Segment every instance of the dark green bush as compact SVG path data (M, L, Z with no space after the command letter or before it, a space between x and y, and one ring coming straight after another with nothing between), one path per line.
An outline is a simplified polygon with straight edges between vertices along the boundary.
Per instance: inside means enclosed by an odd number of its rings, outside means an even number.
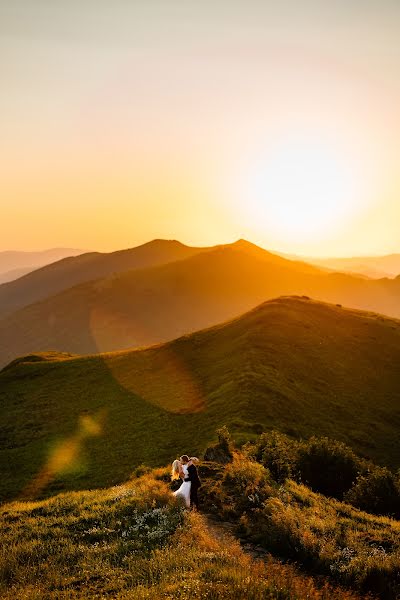
M362 510L379 515L389 515L400 519L400 487L399 482L390 470L384 467L374 467L372 470L359 476L350 490L344 496L345 501Z
M301 444L298 451L297 467L302 481L314 490L323 494L334 497L338 499L342 499L344 494L351 488L359 473L361 464L359 459L349 447L342 443L325 437L321 438L313 437Z
M149 466L142 464L138 466L137 466L131 475L131 478L135 478L142 477L142 476L151 472L151 468Z
M287 436L277 431L273 431L268 433L264 433L260 438L257 453L260 461L270 472L273 478L278 482L282 482L288 478L297 478L297 466L299 443Z

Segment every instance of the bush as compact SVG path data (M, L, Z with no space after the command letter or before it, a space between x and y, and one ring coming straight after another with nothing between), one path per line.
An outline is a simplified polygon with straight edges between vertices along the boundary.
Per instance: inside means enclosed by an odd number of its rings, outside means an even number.
M351 449L344 444L325 437L323 438L312 437L306 442L300 445L298 454L297 467L303 482L314 490L323 494L334 497L342 500L344 493L348 492L359 473L361 462Z
M146 465L140 464L142 465L137 466L131 475L131 478L138 478L151 472L151 468Z
M274 493L271 484L271 479L269 471L260 464L242 456L240 456L227 466L221 484L221 491L223 506L231 510L235 515L240 516L244 513L251 511L262 506L264 502L270 495Z
M278 482L282 482L289 478L297 478L298 443L286 435L276 431L262 434L259 441L256 453L258 459L270 472L273 478Z
M387 468L381 467L375 467L373 470L359 476L352 487L344 496L345 501L362 510L379 515L389 515L400 518L400 489L399 482L391 472Z

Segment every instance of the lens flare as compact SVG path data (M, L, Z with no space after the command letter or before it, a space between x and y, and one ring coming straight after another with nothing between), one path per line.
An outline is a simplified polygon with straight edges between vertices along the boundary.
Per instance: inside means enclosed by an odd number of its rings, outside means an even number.
M35 498L47 487L50 482L58 476L69 472L78 470L81 464L81 455L84 443L88 438L101 435L105 416L104 410L99 412L93 416L85 414L81 415L79 419L76 432L71 436L66 438L55 445L50 453L46 463L36 476L25 488L21 494L22 498Z

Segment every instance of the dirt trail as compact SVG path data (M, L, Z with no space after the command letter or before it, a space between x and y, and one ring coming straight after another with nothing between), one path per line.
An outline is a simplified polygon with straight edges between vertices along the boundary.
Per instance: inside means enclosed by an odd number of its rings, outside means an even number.
M216 538L220 539L228 535L238 540L244 553L246 553L254 559L263 559L270 555L262 546L254 544L243 538L238 537L235 533L235 524L225 521L221 521L211 513L202 513L207 527L212 535Z
M205 524L211 536L219 540L225 537L229 536L240 542L242 551L254 560L268 560L268 565L274 565L278 564L284 566L285 562L278 559L271 554L261 546L251 543L247 539L238 537L235 533L235 524L225 521L220 521L215 515L208 513L202 513ZM348 590L339 586L335 587L333 583L328 582L327 578L321 575L318 576L302 572L297 566L292 564L291 567L295 572L297 576L313 581L313 585L327 593L330 600L334 600L337 597L334 590L340 590L346 596L339 596L355 600L379 600L375 596L367 594L358 596L357 592ZM333 585L327 591L327 585ZM290 568L290 563L285 564ZM322 594L321 598L327 597Z

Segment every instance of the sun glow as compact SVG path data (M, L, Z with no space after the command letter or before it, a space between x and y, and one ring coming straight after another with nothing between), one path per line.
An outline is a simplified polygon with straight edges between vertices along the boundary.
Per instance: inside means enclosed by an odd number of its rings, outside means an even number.
M351 160L349 154L342 152L334 145L322 140L301 136L282 139L272 147L259 153L256 160L252 159L251 164L243 170L236 194L240 215L249 227L256 231L271 233L284 242L291 241L317 240L337 232L338 228L350 220L365 205L366 197L365 181L366 176L356 159Z

